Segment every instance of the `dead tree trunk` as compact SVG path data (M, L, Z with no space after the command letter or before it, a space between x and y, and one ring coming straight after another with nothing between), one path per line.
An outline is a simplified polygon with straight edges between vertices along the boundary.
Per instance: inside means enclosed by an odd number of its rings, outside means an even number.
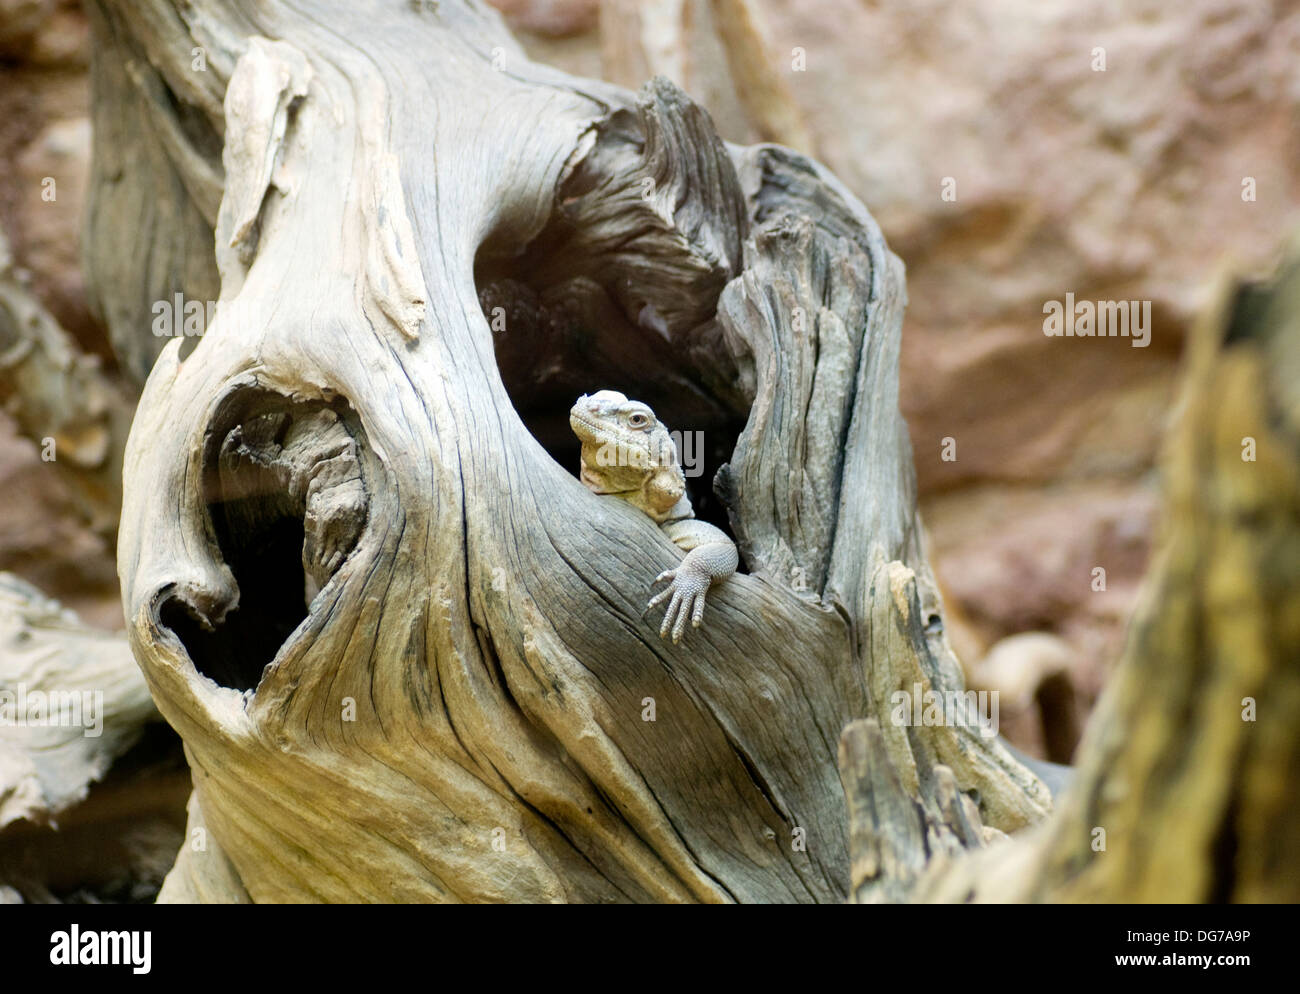
M489 10L462 0L261 4L187 0L95 0L95 173L88 254L93 290L126 362L149 377L128 443L119 561L131 642L160 710L183 737L194 777L191 826L207 828L205 850L183 847L164 900L841 901L849 894L849 822L835 762L842 727L874 715L904 805L938 852L1030 825L1051 807L1044 784L972 724L905 728L886 722L895 690L962 688L916 518L912 457L896 400L904 273L863 206L816 163L778 146L727 147L688 96L660 81L635 94L528 63ZM566 414L577 395L607 387L649 403L672 428L704 433L696 512L736 536L743 570L710 594L708 624L674 647L644 610L654 577L680 556L647 516L583 488ZM216 319L201 339L153 337L154 306L180 291L200 302L221 287Z

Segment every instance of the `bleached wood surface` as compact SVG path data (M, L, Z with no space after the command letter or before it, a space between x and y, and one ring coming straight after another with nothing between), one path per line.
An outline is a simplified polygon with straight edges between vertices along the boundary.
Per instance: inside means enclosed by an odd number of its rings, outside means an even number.
M93 291L131 368L151 371L128 443L119 563L132 646L162 712L184 738L196 788L190 818L217 842L204 853L184 852L162 896L172 900L842 901L850 894L849 815L836 764L841 728L874 717L893 777L871 796L912 812L939 850L983 843L955 813L973 811L982 827L1010 832L1040 819L1051 805L1045 787L994 740L969 727L904 729L888 724L890 691L961 686L917 523L911 454L896 402L904 275L865 208L817 164L777 146L726 147L688 96L658 80L637 94L528 63L490 10L477 3L241 3L93 0L96 152L88 251ZM554 424L580 392L613 387L646 401L674 428L700 427L727 460L705 500L736 535L745 570L710 594L709 623L674 648L643 610L652 579L679 556L649 518L581 487ZM149 307L181 285L191 298L221 291L216 320L199 343L152 338ZM888 897L889 879L855 880L860 899Z

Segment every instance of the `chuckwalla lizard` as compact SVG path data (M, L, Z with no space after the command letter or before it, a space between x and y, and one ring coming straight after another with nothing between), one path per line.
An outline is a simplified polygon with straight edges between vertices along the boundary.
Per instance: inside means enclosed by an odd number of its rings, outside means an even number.
M674 643L680 641L688 616L694 628L701 625L707 592L713 582L724 580L735 572L738 564L737 547L721 529L695 518L671 435L649 406L615 391L604 390L580 397L570 411L570 425L581 442L581 481L595 494L621 498L650 516L674 544L687 553L679 566L661 573L655 581L671 580L671 585L648 602L647 610L670 599L659 631L662 638L671 631Z

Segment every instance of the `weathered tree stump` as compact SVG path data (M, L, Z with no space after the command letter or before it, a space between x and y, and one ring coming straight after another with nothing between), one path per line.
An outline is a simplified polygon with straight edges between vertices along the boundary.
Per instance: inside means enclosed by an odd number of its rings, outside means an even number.
M95 172L88 252L93 290L128 366L149 377L128 443L119 561L130 640L160 710L184 738L194 780L191 826L205 828L206 848L183 847L164 900L840 901L849 895L849 818L836 767L841 728L873 717L895 789L888 800L935 851L961 848L1036 822L1051 806L1045 785L976 726L902 727L888 721L896 689L961 690L916 512L911 452L896 400L904 273L865 208L818 164L778 146L727 147L687 95L658 80L637 94L528 63L492 13L471 2L259 4L187 0L94 0ZM692 480L696 512L736 537L742 570L710 593L708 622L674 647L644 608L655 577L681 556L645 514L584 489L566 413L577 395L608 387L649 403L672 429L703 432L702 475ZM199 301L221 288L215 321L200 340L153 338L151 308L179 291Z

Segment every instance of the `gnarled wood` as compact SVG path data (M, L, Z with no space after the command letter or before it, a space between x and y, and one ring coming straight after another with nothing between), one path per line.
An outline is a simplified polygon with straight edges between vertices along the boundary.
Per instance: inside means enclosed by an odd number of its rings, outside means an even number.
M74 615L11 573L0 573L0 829L22 819L39 826L57 820L60 814L85 797L89 789L138 738L147 722L159 720L143 679L122 636L85 627Z
M103 261L126 226L135 253L202 292L210 273L190 239L212 225L222 289L215 322L193 350L168 342L152 369L130 437L119 562L131 640L161 711L184 738L196 788L190 817L218 842L220 860L183 854L163 897L178 900L840 901L850 893L848 819L836 765L840 730L854 718L875 717L897 776L893 802L913 804L924 832L965 825L954 844L978 842L973 824L1011 832L1040 818L1051 805L1045 785L976 727L888 727L890 693L902 686L962 687L921 543L910 453L896 400L904 273L863 206L817 164L778 147L727 148L687 96L661 80L635 94L528 63L494 18L473 3L168 4L96 0L98 116L130 129L162 112L165 140L114 180L99 160L95 189L163 187L158 203L185 236L127 222L134 200L92 214L89 253ZM708 624L674 647L644 608L654 579L681 555L644 513L585 491L565 416L577 395L607 387L646 402L674 429L704 431L703 473L691 494L698 515L733 531L744 568L710 593ZM154 275L90 270L118 336L142 338ZM203 81L184 68L195 45L214 46ZM154 343L132 339L123 348L142 358ZM151 69L123 70L143 50Z

